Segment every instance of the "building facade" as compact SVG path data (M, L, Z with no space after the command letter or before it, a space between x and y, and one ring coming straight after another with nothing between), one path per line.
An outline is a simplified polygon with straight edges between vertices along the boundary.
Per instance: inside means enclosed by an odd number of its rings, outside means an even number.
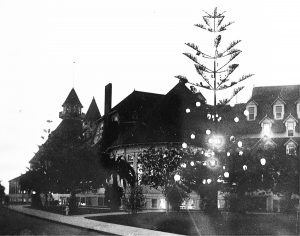
M180 146L190 135L193 130L199 130L204 134L194 141L193 145L198 146L205 145L204 135L207 128L207 115L210 108L202 94L188 88L183 80L178 82L166 95L138 91L134 91L118 104L111 108L112 94L112 85L108 84L105 88L105 107L103 117L100 113L94 97L86 114L82 113L82 104L73 88L63 104L63 111L58 114L63 121L51 135L55 135L66 132L81 133L87 142L93 147L98 148L110 154L111 158L122 158L131 164L137 174L139 168L138 163L140 154L150 147L166 147L174 144ZM232 108L228 108L223 117L228 121L225 125L227 130L238 139L242 140L245 145L253 149L269 146L275 146L281 148L288 155L299 157L300 130L299 126L300 112L300 85L293 86L280 86L254 87L251 98L246 104L237 104ZM283 208L284 195L267 190L252 191L252 196L257 199L258 210L280 212ZM160 190L145 187L144 191L146 198L146 208L155 209L162 209L166 208L164 197ZM78 202L84 206L104 206L104 192L102 188L93 192L78 194ZM188 201L183 204L182 208L191 209L201 209L201 197L193 192ZM31 168L39 164L39 156L43 148L30 160ZM224 194L219 193L218 206L223 209L226 205ZM54 197L63 202L67 199L68 195L56 195ZM14 190L19 178L10 181L10 188ZM122 180L119 179L119 184L123 185ZM13 192L9 195L13 198Z

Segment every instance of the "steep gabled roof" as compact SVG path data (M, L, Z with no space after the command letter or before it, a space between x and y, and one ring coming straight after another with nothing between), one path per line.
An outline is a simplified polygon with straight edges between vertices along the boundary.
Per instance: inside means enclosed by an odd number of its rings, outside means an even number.
M253 88L252 97L255 101L267 100L273 102L276 98L281 97L284 101L297 100L300 96L300 85L287 85L283 86L271 86L257 87Z
M297 140L296 142L294 139L290 138L284 143L284 147L285 146L290 143L292 142L293 143L297 146L298 146Z
M93 96L93 98L92 101L89 107L85 117L85 120L90 121L94 121L98 120L101 116L101 115L95 100Z
M289 114L283 122L284 124L287 120L291 119L295 121L297 124L298 122L298 121L291 113L290 116Z
M76 93L74 88L72 88L72 89L67 97L65 101L62 105L62 106L69 105L73 106L74 105L78 105L82 108L83 107Z
M123 100L121 102L111 109L110 113L118 112L116 113L118 113L120 117L122 122L125 122L134 120L132 116L135 115L138 117L138 120L144 119L147 113L151 110L161 101L164 96L164 95L152 93L137 91L135 90Z

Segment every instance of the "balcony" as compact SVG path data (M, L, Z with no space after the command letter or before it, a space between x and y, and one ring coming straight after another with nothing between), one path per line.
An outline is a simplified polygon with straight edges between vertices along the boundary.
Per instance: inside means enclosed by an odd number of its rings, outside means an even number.
M59 112L59 118L64 119L70 119L83 120L85 116L85 114L83 113L80 114L76 113L69 113L62 111L63 112Z

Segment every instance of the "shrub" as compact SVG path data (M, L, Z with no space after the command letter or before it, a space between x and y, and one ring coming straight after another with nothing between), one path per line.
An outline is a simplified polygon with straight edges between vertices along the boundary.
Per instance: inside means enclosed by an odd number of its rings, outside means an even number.
M69 206L70 214L74 214L76 211L78 207L76 196L76 194L72 193L71 194L68 202Z
M173 186L167 190L166 196L173 210L178 211L180 210L180 207L184 200L188 199L189 196L187 192L183 189L178 186Z
M118 210L121 205L121 199L124 193L123 188L117 185L107 185L105 189L105 200L106 204L110 207L111 210Z
M123 197L123 201L125 209L133 214L137 213L137 212L142 210L145 205L145 197L143 193L143 190L141 186L136 186L132 188L130 188L129 192L124 195Z

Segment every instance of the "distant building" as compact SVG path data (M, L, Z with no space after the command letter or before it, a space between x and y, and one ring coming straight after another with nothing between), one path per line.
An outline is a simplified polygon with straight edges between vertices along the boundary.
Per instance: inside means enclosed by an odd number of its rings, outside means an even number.
M31 199L30 194L29 194L25 191L21 191L20 185L19 183L20 177L17 177L9 181L9 201L12 203L21 203L25 204L26 203L30 203L31 201Z

